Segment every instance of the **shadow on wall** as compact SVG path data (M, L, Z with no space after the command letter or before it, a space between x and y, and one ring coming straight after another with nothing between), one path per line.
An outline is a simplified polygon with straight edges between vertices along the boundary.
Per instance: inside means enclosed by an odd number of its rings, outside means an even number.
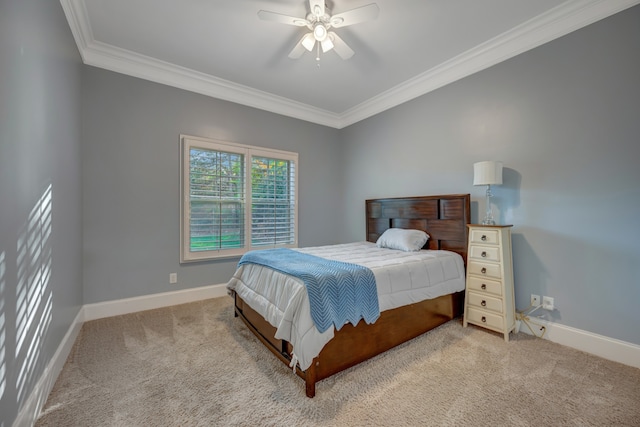
M499 208L499 214L495 221L499 224L511 224L515 226L512 235L512 250L514 261L514 281L516 309L520 311L525 310L530 306L530 294L549 295L549 283L551 278L549 272L535 250L527 240L524 232L518 232L523 229L517 222L517 217L516 213L521 204L521 187L522 175L517 171L511 168L503 168L503 184L492 189L494 202ZM556 311L544 313L547 320L554 321L560 320L560 313Z
M526 238L524 234L518 233L512 233L512 247L514 259L527 262L513 262L516 310L521 311L530 306L530 294L543 295L548 295L550 275L549 271L545 267L543 261L538 257L535 251Z
M0 252L0 401L3 398L6 387L7 380L6 378L7 374L6 349L6 323L5 304L4 297L6 290L6 253L4 250Z
M4 402L14 407L22 407L40 371L37 363L44 363L40 359L40 353L52 319L52 291L50 282L52 269L52 187L50 183L42 193L17 232L17 239L15 247L3 247L0 251L0 401L11 395L16 397L16 402ZM15 334L7 333L11 326L15 326ZM10 293L13 287L8 283L15 283L15 295ZM12 300L15 296L15 306ZM11 324L15 318L15 325Z
M498 186L492 187L492 193L495 195L492 197L494 205L499 207L499 215L496 221L499 224L514 224L514 211L521 205L520 194L521 182L522 178L521 174L515 170L510 168L503 168L503 184Z

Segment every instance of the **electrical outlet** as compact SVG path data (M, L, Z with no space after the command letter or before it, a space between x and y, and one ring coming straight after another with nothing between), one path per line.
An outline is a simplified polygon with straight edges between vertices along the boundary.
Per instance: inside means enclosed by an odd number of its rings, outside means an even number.
M530 303L532 307L536 307L540 305L540 297L539 295L531 294L531 298Z
M169 283L172 284L176 284L177 282L177 273L170 273L169 278Z
M553 297L543 296L543 308L547 310L554 310L554 299Z

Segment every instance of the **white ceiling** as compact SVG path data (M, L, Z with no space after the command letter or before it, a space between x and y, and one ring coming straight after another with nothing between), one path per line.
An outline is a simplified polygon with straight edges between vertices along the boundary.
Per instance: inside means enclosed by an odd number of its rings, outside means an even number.
M337 29L336 33L356 52L351 59L341 60L333 50L321 55L320 68L316 64L315 53L306 52L300 59L292 60L286 56L308 29L259 20L257 14L260 9L303 18L309 11L308 0L60 0L84 62L91 65L328 126L342 128L528 50L634 5L640 0L327 0L326 5L336 14L375 2L380 7L377 20Z

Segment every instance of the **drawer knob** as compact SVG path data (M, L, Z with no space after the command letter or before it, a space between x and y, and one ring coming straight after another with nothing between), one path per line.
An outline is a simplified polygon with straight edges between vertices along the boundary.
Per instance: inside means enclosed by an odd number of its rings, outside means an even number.
M481 321L484 323L486 323L486 317L484 316L482 316Z
M482 257L486 257L487 255L486 251L483 251L481 254Z
M486 290L487 288L486 284L483 283L481 286L482 291L483 290Z
M481 301L481 304L483 307L487 305L485 300Z
M481 238L482 241L486 241L487 240L487 236L486 235L482 235Z
M484 266L481 270L481 273L485 274L487 270L486 269Z

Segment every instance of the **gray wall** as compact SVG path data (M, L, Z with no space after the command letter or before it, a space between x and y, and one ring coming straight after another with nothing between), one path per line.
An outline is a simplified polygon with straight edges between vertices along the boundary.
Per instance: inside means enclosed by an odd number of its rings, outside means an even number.
M83 304L226 282L234 270L236 260L179 265L179 133L300 152L300 245L305 246L360 240L364 237L364 200L371 197L471 192L473 221L481 216L483 188L472 187L472 162L494 158L505 162L504 186L494 188L500 222L513 224L517 306L526 307L531 292L555 297L558 309L550 319L569 326L640 344L640 313L635 307L640 298L640 221L640 173L636 163L640 155L640 5L636 7L343 130L335 130L93 68L83 67L59 3L46 0L0 0L0 339L0 426L10 425ZM168 285L168 273L178 272L179 285Z
M555 322L640 345L640 312L637 308L640 293L640 119L640 5L630 9L343 130L345 160L348 167L345 178L344 210L347 215L343 241L358 239L364 234L363 203L368 197L470 192L472 196L472 222L480 221L484 207L484 187L472 187L474 161L499 160L504 162L504 185L494 188L495 204L499 209L499 223L513 224L513 250L517 308L527 308L531 292L554 297L557 310L547 317Z
M0 426L10 426L46 367L82 306L81 257L80 95L82 66L79 54L59 3L49 0L0 0Z
M334 243L339 237L342 211L340 207L342 175L339 159L340 147L337 130L293 119L87 66L84 76L84 98L82 172L83 179L84 283L84 303L91 303L200 286L226 283L234 272L238 259L180 265L179 134L185 134L299 152L299 243L303 246ZM178 285L169 285L170 272L178 272Z

